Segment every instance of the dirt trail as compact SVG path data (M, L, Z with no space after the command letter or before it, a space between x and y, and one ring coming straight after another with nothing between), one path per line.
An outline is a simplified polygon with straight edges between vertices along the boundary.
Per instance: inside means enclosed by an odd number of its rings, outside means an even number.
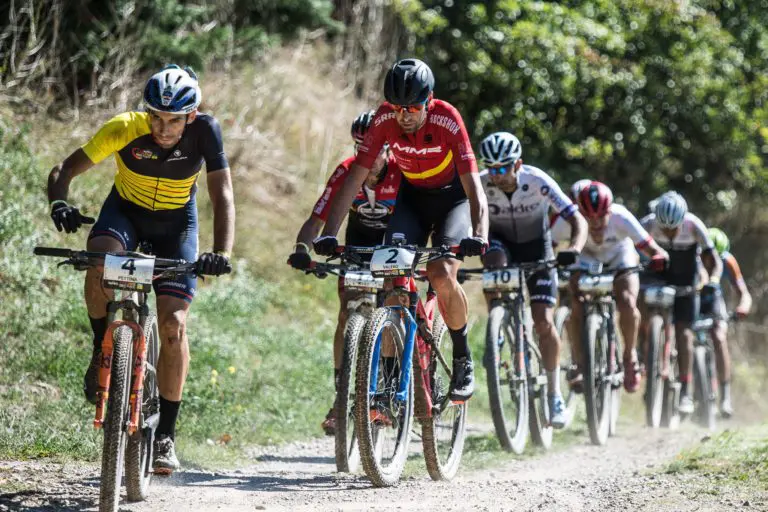
M261 449L253 454L257 463L244 469L218 472L186 470L164 480L154 479L150 500L139 504L124 504L120 510L136 512L151 511L191 511L316 510L320 511L355 510L516 510L548 510L567 511L600 510L768 510L768 493L717 488L717 483L700 476L665 474L653 470L665 466L682 448L700 442L703 432L692 427L673 432L654 431L639 427L626 430L603 447L590 446L587 440L565 449L533 458L512 461L491 469L463 472L451 483L431 482L425 472L405 480L395 489L373 489L363 475L341 475L335 472L332 440L325 439ZM0 484L23 484L32 490L0 495L0 510L46 511L51 510L92 510L98 494L98 473L96 467L79 464L0 462Z

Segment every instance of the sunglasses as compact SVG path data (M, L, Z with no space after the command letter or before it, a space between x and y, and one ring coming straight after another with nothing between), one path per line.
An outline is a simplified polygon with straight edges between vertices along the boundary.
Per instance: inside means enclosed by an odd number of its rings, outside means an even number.
M423 103L403 106L404 105L392 105L393 110L397 113L401 113L405 111L409 113L417 113L422 111L426 108L427 100Z
M512 167L510 166L501 166L499 167L490 167L488 168L488 172L491 176L504 175L511 171Z

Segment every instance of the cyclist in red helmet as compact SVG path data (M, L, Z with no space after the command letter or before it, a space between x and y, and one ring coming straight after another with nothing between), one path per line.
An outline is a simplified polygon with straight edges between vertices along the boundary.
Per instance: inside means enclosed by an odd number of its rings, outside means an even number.
M630 393L637 391L640 383L640 370L636 349L640 313L637 304L639 289L639 278L637 273L623 271L639 264L638 250L651 258L651 267L656 270L664 270L669 256L651 237L634 216L624 206L614 203L612 191L604 183L593 181L581 188L576 197L578 207L588 224L588 239L571 275L571 292L576 292L580 270L598 262L605 267L617 271L614 283L614 297L619 317L619 325L624 343L623 361L625 370L624 387ZM583 314L581 301L571 301L572 312L568 326L572 355L578 367L569 371L569 382L576 388L580 387L581 375L582 345L576 341L581 340ZM553 231L557 237L568 224L554 227Z

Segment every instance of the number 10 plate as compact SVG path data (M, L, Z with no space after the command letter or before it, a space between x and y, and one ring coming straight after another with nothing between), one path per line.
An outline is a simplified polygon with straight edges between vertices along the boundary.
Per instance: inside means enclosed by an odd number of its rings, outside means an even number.
M515 268L507 268L509 269L493 270L488 270L483 273L483 288L487 290L515 290L520 287L519 280L520 282L519 269Z
M119 289L148 292L151 290L155 258L152 256L138 258L126 256L106 255L104 265L104 273L103 280L105 288Z

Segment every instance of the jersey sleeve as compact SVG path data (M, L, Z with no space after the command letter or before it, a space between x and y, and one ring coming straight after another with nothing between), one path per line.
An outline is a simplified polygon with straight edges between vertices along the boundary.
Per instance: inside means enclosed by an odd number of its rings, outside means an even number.
M473 173L477 173L478 169L475 155L463 119L457 109L451 106L450 111L459 129L452 137L452 150L456 156L456 168L459 175L463 175Z
M206 165L206 173L228 168L229 164L223 146L223 141L221 128L217 120L210 116L206 116L208 129L203 132L202 147L202 152Z
M378 109L370 126L362 144L358 145L355 163L367 169L370 169L385 143L387 136L387 130L391 123L396 122L395 118L395 114L390 106L385 102Z
M636 248L640 249L647 246L652 239L649 233L641 224L631 212L621 205L615 205L615 212L621 219L621 226L624 235L632 240Z
M562 190L552 177L537 168L535 173L541 181L540 188L540 194L547 199L551 208L556 212L564 219L570 218L578 208Z
M349 171L349 168L340 164L332 174L327 183L324 192L315 204L311 215L325 222L329 213L331 204L335 196L341 187Z
M714 244L709 236L707 228L701 220L696 216L690 213L687 213L688 219L692 224L694 237L702 251L706 250L710 250L714 248Z
M81 147L90 160L95 164L97 164L124 147L133 140L136 136L135 130L131 129L135 124L131 111L118 115L107 121L89 141Z

